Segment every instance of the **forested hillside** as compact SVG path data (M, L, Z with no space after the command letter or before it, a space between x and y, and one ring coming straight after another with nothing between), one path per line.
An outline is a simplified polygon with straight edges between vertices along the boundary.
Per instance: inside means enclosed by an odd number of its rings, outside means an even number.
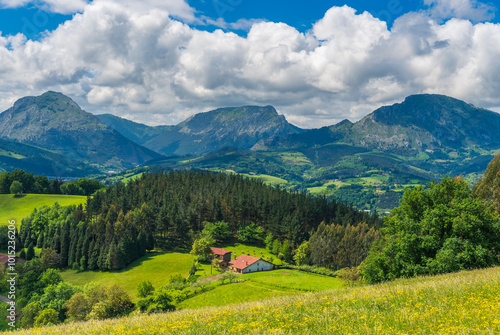
M308 239L321 222L345 225L364 222L371 227L381 227L381 220L376 216L358 211L351 207L333 200L329 201L325 198L271 187L258 180L251 180L241 176L199 171L161 172L143 175L140 179L131 180L127 185L120 183L112 185L89 198L86 208L75 208L67 209L56 206L52 208L42 208L23 221L20 234L25 247L31 244L45 248L49 247L61 254L61 266L79 267L83 269L117 269L123 267L152 249L176 250L190 248L198 232L202 230L206 222L224 221L229 223L232 239L238 239L238 233L242 228L255 227L255 241L264 242L265 235L270 233L279 240L289 240L293 247Z

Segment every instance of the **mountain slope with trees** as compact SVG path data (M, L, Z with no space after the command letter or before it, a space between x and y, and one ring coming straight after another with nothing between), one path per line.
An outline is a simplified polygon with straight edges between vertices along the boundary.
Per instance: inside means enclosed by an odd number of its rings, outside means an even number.
M271 233L275 239L290 244L290 250L308 238L321 222L356 225L363 221L371 227L380 227L381 221L377 216L364 213L342 203L320 197L316 198L309 195L267 186L260 181L252 180L238 176L199 171L146 174L125 185L121 183L108 186L105 190L96 192L88 201L84 211L83 207L67 209L58 207L39 209L22 222L20 234L22 243L26 245L32 244L42 248L50 248L61 254L61 265L93 270L115 270L123 267L154 248L173 250L189 248L208 222L226 221L228 225L231 238L238 239L250 235L254 242L263 244L265 235Z

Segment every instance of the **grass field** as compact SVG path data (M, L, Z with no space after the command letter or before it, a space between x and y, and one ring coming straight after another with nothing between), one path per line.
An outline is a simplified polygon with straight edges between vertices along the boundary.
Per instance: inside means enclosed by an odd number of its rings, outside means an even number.
M198 295L182 302L176 307L186 309L195 309L205 307L213 307L238 304L239 303L255 301L268 299L274 297L278 297L297 293L297 291L286 289L267 287L251 281L247 281L243 282L219 286L212 290Z
M204 307L221 306L268 299L283 296L301 293L309 291L315 291L339 288L343 285L342 281L336 278L329 277L302 272L295 270L280 270L260 272L242 275L240 279L246 279L246 281L217 287L213 290L198 295L179 304L178 308L193 309Z
M323 291L276 298L261 302L245 303L233 306L216 307L193 310L186 310L164 314L127 317L120 319L69 324L38 329L34 331L16 332L16 334L197 334L377 334L500 334L500 267L482 270L468 271L446 275L400 280L379 285Z
M253 283L257 283L261 286L265 286L271 288L287 290L306 291L318 291L343 287L343 281L337 278L330 277L316 274L308 273L296 270L288 269L278 269L280 270L261 272L251 273L242 275L242 279L248 279Z
M111 284L115 283L121 285L131 297L133 301L137 301L136 290L138 285L142 282L148 280L156 287L163 286L167 284L171 275L180 274L184 277L187 277L195 257L189 254L173 253L165 253L153 252L132 263L126 268L122 270L111 272L91 271L79 272L75 270L66 270L61 273L63 280L75 285L82 286L90 282L96 282L100 284ZM201 265L205 269L197 272L200 277L211 276L210 265Z
M19 197L15 197L10 194L0 194L0 225L7 225L9 220L15 220L18 227L19 227L23 218L28 216L34 209L44 205L51 206L57 202L62 206L77 205L82 203L86 203L86 196L55 195L35 194L29 194Z

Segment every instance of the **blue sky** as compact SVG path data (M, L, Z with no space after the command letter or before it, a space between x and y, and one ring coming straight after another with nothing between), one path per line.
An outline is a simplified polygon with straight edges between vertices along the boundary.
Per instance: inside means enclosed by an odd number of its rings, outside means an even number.
M346 4L360 12L367 11L374 16L387 22L390 27L395 18L407 12L423 8L423 2L419 0L369 1L356 0L346 1L333 1L315 0L301 1L279 0L221 0L217 1L203 0L193 0L188 2L202 14L215 18L221 17L228 22L235 22L241 19L263 19L275 22L283 22L296 28L300 31L305 31L310 29L313 23L319 20L330 7L337 6L342 6Z
M72 15L65 15L41 10L35 7L25 7L21 8L5 8L0 10L0 30L4 35L22 33L29 38L39 38L39 34L47 30L51 31L57 28L62 23L72 18Z
M236 22L241 19L254 20L263 20L275 22L284 22L302 32L311 29L313 24L321 18L330 7L347 5L355 9L360 13L366 10L375 17L386 22L390 29L395 19L406 13L427 9L429 6L424 4L424 0L397 0L375 1L358 0L340 1L310 0L306 1L282 0L189 0L188 4L197 11L195 15L199 17L208 17L214 20L222 19L226 22ZM0 30L4 34L15 34L20 32L32 39L40 39L40 34L47 30L51 31L55 29L62 23L72 18L72 14L61 14L42 8L35 1L19 8L0 8ZM212 25L190 24L198 29L212 31L220 27ZM246 29L233 29L229 27L225 30L231 30L240 35L246 35ZM498 18L494 16L488 22L498 22Z
M193 114L219 107L245 105L272 105L291 122L302 127L318 127L333 124L347 118L354 122L380 106L400 102L408 95L423 93L445 94L500 112L500 29L496 5L490 1L467 0L402 0L360 1L209 0L0 0L0 111L9 108L19 97L41 94L50 89L69 95L88 112L113 114L150 125L178 123Z

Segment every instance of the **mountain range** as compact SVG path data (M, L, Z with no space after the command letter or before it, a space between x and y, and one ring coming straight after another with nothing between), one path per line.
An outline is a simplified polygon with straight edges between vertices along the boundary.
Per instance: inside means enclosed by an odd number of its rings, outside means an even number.
M178 155L200 155L219 150L225 147L252 148L259 140L300 133L302 129L288 123L284 116L278 114L274 107L270 106L261 107L253 106L244 106L232 108L220 108L209 112L196 114L175 126L169 126L149 127L107 114L97 116L102 122L122 133L130 139L150 149L167 156Z
M482 173L500 145L500 114L487 110L447 96L426 94L408 96L402 103L381 107L355 123L346 120L334 125L317 129L301 129L291 124L271 106L250 106L223 108L195 115L176 125L152 127L108 114L96 115L85 112L69 98L60 93L48 92L40 96L20 98L11 108L0 114L0 169L7 170L20 168L37 173L58 176L98 175L111 170L120 171L140 166L157 166L171 168L198 168L241 173L289 188L337 197L366 209L393 207L399 198L402 187L441 178L444 174L455 175L461 174L473 181Z

